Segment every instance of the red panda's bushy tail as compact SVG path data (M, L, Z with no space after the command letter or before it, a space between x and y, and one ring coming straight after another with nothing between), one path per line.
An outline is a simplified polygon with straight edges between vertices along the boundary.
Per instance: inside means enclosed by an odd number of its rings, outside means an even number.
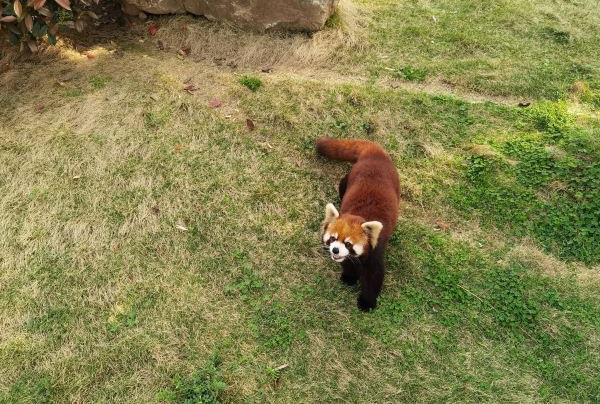
M316 140L316 148L318 153L323 156L335 160L348 161L353 163L357 161L361 155L366 152L383 152L383 149L378 145L372 142L364 140L342 140L324 137Z

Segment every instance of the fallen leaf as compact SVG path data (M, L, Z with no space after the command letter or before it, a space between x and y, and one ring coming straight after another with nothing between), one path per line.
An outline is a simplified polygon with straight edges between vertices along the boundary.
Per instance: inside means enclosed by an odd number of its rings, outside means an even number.
M158 26L155 24L153 23L148 26L148 34L151 36L155 36L158 30Z
M151 94L150 97L152 100L157 101L159 100L159 96L156 94Z
M438 229L444 231L448 230L450 227L451 226L447 223L439 219L437 220L436 220L435 224Z
M274 70L273 69L272 67L263 67L261 70L261 72L266 73L270 73Z
M160 210L158 206L153 206L151 209L152 213L156 214L156 215L160 213Z
M246 119L246 128L247 126L248 130L253 131L255 129L255 125L253 121L250 119Z
M179 230L184 231L188 231L188 228L180 224L176 225L176 228Z
M35 111L39 113L43 112L43 111L45 108L46 107L42 104L37 104L34 109Z
M189 55L191 52L191 48L189 47L183 47L185 48L181 48L178 52L178 54L184 57Z
M164 45L163 41L159 40L157 42L157 46L159 50L163 50L165 49L165 45Z
M96 55L90 52L86 52L85 54L87 58L91 60L91 59L95 59L96 57Z
M186 91L191 94L198 89L193 83L189 83L182 89L185 91Z
M33 40L29 40L28 39L27 44L29 48L32 53L36 53L38 50L37 44Z
M529 102L520 102L519 101L518 106L523 108L526 107L530 106L532 104Z
M213 98L208 102L209 107L214 108L218 108L222 106L222 101L217 98Z
M175 152L177 153L181 152L182 148L182 145L181 144L177 144L174 149Z
M76 180L81 178L81 175L77 175L73 176L73 179Z
M276 371L280 371L287 368L288 366L289 368L289 364L284 364L279 366L274 369Z

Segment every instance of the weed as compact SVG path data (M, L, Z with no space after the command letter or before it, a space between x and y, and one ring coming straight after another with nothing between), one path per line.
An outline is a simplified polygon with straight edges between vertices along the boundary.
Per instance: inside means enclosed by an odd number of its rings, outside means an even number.
M145 113L144 118L145 126L151 129L157 129L163 126L167 123L171 116L171 111L165 108L154 111L150 111Z
M214 355L212 359L207 362L204 367L187 376L178 376L174 378L172 387L164 389L157 393L157 399L161 401L168 401L187 404L215 404L221 402L221 396L227 387L222 375L220 368L221 362L218 356Z
M392 74L394 77L404 79L410 81L420 82L424 81L428 73L426 69L418 68L410 66L407 66L393 70Z
M262 85L263 84L261 79L257 77L247 75L243 75L239 80L240 85L241 84L253 92L256 92Z
M112 80L111 77L103 75L94 75L89 78L89 82L92 86L96 90L104 88L108 83Z

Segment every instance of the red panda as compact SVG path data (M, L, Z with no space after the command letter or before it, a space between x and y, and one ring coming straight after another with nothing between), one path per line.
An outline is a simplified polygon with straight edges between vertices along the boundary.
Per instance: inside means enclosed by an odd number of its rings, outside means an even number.
M322 240L334 261L341 263L342 268L341 281L348 285L353 285L360 281L360 292L357 303L361 310L368 311L376 307L383 282L384 272L384 251L396 225L400 200L400 190L398 173L391 159L381 146L369 141L359 140L339 140L328 138L321 138L316 141L316 149L319 154L330 159L346 161L353 163L350 172L340 180L339 189L341 204L339 213L332 203L326 205Z

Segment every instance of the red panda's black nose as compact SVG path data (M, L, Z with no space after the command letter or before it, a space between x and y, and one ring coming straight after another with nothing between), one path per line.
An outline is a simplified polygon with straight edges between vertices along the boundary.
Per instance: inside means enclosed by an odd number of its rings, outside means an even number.
M334 254L338 254L339 252L339 248L337 247L333 247L332 249L332 253Z

